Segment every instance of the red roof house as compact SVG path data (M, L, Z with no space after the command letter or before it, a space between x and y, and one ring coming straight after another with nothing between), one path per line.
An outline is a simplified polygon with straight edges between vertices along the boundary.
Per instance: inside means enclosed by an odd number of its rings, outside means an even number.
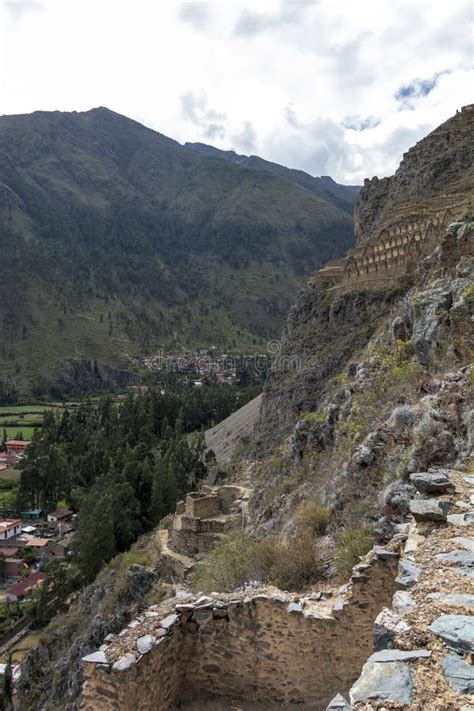
M21 581L7 589L5 593L8 601L15 601L22 597L36 587L42 584L46 576L43 572L36 571Z

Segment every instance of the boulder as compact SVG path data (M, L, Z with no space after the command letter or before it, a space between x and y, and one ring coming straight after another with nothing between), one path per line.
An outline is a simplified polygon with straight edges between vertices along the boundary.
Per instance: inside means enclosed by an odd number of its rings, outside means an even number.
M442 661L442 667L444 675L448 683L455 692L465 694L474 694L474 666L468 664L457 654L451 653Z
M447 646L460 653L470 652L474 652L474 616L460 615L441 615L427 628L434 634L440 637Z
M417 499L412 500L410 503L410 510L416 521L425 522L423 521L441 522L445 522L448 506L447 502L440 501L439 499Z
M410 475L410 481L421 494L443 493L454 490L454 487L444 469L437 472L418 472Z
M369 661L364 665L361 675L350 690L350 703L377 701L388 701L396 703L410 705L412 700L412 674L408 663L394 662L378 663Z

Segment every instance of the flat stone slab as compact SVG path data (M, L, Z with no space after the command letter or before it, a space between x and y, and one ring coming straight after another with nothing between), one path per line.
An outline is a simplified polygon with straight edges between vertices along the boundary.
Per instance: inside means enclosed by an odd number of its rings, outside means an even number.
M407 589L413 586L416 582L420 574L421 570L414 562L407 559L402 559L399 564L398 575L396 579L397 585L402 589Z
M303 605L300 603L292 602L288 604L287 611L290 613L297 614L301 614L303 610Z
M104 651L98 651L82 657L82 662L100 664L107 664L108 662L107 658Z
M452 689L458 693L467 694L474 694L474 666L466 663L459 654L451 653L442 661L442 667L445 678Z
M178 615L173 613L169 615L160 621L160 626L165 629L170 629L175 623L178 619Z
M424 499L419 498L410 500L409 508L416 521L425 522L423 521L441 522L445 522L448 508L447 502L441 501L438 499Z
M411 474L409 478L411 482L419 492L424 494L439 493L444 493L448 491L452 491L454 487L447 474L442 470L438 472L419 472Z
M474 524L474 512L467 512L465 513L451 514L447 516L447 520L450 524L458 526L468 526Z
M471 486L474 487L474 476L466 476L462 478Z
M470 551L466 551L456 550L448 553L438 554L435 556L436 560L444 562L448 562L466 567L474 567L474 552Z
M466 550L474 551L474 539L460 536L459 537L455 537L450 540L455 543L456 543Z
M383 663L401 661L412 661L421 658L427 658L431 656L431 651L424 649L418 649L406 651L407 650L390 649L386 649L373 653L367 662L374 662Z
M465 607L469 608L474 609L474 595L465 594L449 593L432 593L427 596L427 599L432 600L437 600L446 605L452 607Z
M389 662L385 663L367 662L364 666L361 675L350 690L350 700L352 704L361 701L365 702L378 700L410 705L412 700L412 673L408 664L401 662Z
M434 634L440 637L447 646L460 653L469 652L474 652L474 616L460 615L441 615L427 628Z

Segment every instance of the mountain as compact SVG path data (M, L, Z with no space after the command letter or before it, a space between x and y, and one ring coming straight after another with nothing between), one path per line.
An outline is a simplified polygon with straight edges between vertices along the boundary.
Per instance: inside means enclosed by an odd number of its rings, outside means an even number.
M473 138L467 131L474 115L474 107L468 107L408 151L394 177L368 182L357 200L358 244L371 258L344 283L334 265L307 282L290 311L263 395L206 433L208 443L215 451L228 480L205 485L177 505L176 514L162 520L162 529L137 542L137 547L113 560L48 628L24 659L15 697L17 709L107 709L151 708L159 697L163 711L178 708L290 709L383 708L432 709L434 682L440 709L465 709L472 687L471 666L463 659L472 647L471 593L473 500L472 447L474 440L472 386L472 332L474 212L472 202ZM255 432L248 427L261 410ZM180 592L163 600L165 590Z
M311 177L251 159L252 167L201 155L136 122L102 107L82 113L42 112L0 118L0 364L4 390L11 386L24 391L47 391L54 383L73 388L82 383L126 381L130 358L162 349L212 345L238 351L262 348L266 339L277 336L286 310L309 274L330 259L342 255L353 242L353 228L346 198L339 198L337 190L316 190Z
M185 147L203 156L223 159L251 170L264 171L273 175L282 177L291 182L302 187L317 196L335 205L352 216L354 205L360 186L346 186L337 183L329 176L314 177L303 171L289 168L266 160L256 155L249 156L238 154L231 150L222 150L208 144L187 142Z

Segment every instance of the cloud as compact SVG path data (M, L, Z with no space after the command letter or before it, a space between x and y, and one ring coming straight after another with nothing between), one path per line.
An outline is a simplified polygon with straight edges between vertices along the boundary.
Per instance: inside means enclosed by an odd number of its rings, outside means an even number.
M179 12L179 17L182 21L191 25L195 28L201 30L207 28L210 22L210 16L207 2L194 1L196 2L183 2L180 7Z
M269 30L298 22L309 7L316 4L317 0L283 0L280 5L280 9L275 14L261 13L245 10L239 15L233 29L234 36L247 37L254 37Z
M0 4L4 7L15 16L18 18L22 15L26 13L31 11L35 11L41 9L41 4L35 0L1 0Z
M242 128L239 132L233 134L231 138L233 144L238 151L243 151L248 154L254 151L257 140L257 133L251 121L245 121Z
M377 127L381 123L381 119L374 116L367 116L365 117L358 115L344 117L342 124L345 128L350 129L357 131L365 131L365 130Z
M180 97L181 107L181 115L184 120L190 122L199 128L202 135L212 140L218 138L224 138L226 130L226 114L207 107L207 94L203 91L198 93L188 92Z
M440 77L447 74L451 73L452 70L447 69L435 73L432 77L425 79L416 78L410 82L399 87L395 93L394 98L403 105L404 108L413 109L415 100L425 97L429 94L437 87Z

